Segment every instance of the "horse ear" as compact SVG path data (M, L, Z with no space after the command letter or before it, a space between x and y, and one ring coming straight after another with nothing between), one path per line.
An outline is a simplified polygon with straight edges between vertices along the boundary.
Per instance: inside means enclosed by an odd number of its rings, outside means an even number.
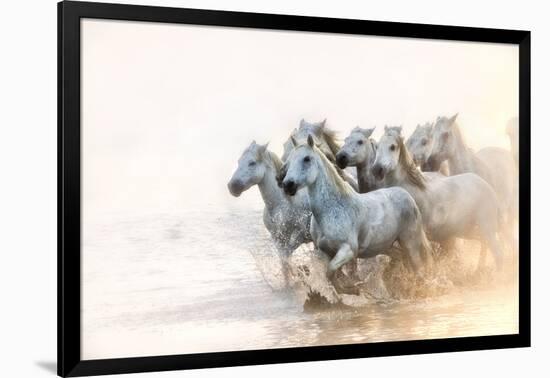
M452 124L456 121L456 117L457 118L459 113L454 114L449 120L450 122Z
M261 145L258 149L259 154L262 155L266 152L269 142L264 145Z
M402 132L402 130L403 126L401 125L397 127L396 128L396 129L400 135Z
M389 128L388 125L384 125L384 132L387 132Z
M291 135L290 138L292 143L295 148L296 146L297 148L298 144L295 138L293 138L295 137Z
M323 128L325 127L326 123L326 117L324 120L320 122L320 127Z
M309 134L307 140L307 144L308 142L309 147L313 148L314 144L314 142L313 138L311 134Z
M300 126L304 126L305 124L305 120L303 117L300 121Z
M365 129L364 128L363 133L366 138L370 137L373 133L375 129L375 127L373 128Z

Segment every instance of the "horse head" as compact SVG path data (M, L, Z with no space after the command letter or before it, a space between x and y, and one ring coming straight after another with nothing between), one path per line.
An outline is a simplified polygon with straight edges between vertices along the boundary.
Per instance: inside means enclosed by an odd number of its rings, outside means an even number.
M295 147L284 165L284 176L279 178L283 189L286 194L291 196L295 195L298 190L311 184L316 179L318 171L318 167L316 163L316 149L313 135L308 135L306 144L299 144L293 137L292 139L295 144Z
M370 138L375 129L373 128L364 129L356 126L345 140L343 145L336 155L336 162L339 168L343 169L349 166L354 166L367 164L370 161L375 158L376 151L375 150L374 141Z
M229 191L233 196L237 197L254 185L259 184L262 180L266 171L265 160L267 153L267 148L268 144L260 145L253 141L244 151L238 161L238 166L231 178L228 184Z
M433 123L428 122L421 126L419 123L411 135L406 142L406 146L411 154L414 161L416 165L423 168L425 165L431 153L433 142L432 134L433 128Z
M432 131L432 146L431 151L426 163L426 170L438 171L442 163L455 153L456 147L456 143L461 142L461 138L460 131L456 122L458 113L450 117L438 117Z

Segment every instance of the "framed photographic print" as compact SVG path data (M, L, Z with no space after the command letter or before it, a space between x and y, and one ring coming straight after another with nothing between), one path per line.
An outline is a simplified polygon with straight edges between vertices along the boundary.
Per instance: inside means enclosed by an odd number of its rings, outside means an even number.
M530 32L521 31L187 9L64 1L58 4L59 219L58 232L58 375L76 376L518 347L530 346Z

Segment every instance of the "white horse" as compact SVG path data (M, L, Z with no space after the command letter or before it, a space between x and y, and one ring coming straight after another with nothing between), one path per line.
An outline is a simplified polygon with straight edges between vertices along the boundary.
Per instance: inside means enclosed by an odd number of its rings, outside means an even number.
M311 135L317 146L333 164L336 164L336 155L340 148L339 144L336 140L336 132L326 126L326 119L320 122L309 123L303 119L300 122L298 129L294 129L287 141L284 144L284 152L282 158L283 162L287 160L288 156L296 146L293 141L299 144L305 144L308 136ZM344 180L350 184L355 191L359 191L358 185L354 177L344 170L336 167L337 172Z
M313 136L308 136L306 144L297 146L291 153L283 167L284 175L283 186L285 193L293 197L303 188L307 188L312 212L311 234L316 247L331 258L327 272L329 279L343 265L360 257L370 257L387 251L397 240L416 273L422 268L422 258L431 262L431 249L424 232L420 213L412 197L404 189L396 188L382 189L363 194L356 193L340 176L333 165L314 143Z
M407 149L409 150L416 165L422 169L420 170L426 171L426 164L431 152L433 144L433 139L432 134L434 123L427 122L423 125L418 124L415 129L406 142ZM441 174L448 176L449 174L447 162L443 162L439 170Z
M443 161L448 160L450 174L455 175L468 172L475 173L489 183L496 192L502 216L504 220L502 232L511 248L515 250L515 243L512 238L514 223L517 218L517 183L517 172L512 154L505 149L494 147L483 148L476 153L466 146L460 128L456 122L457 114L451 117L438 117L433 130L433 147L427 165L433 170L437 170Z
M379 188L378 183L371 173L371 168L376 156L377 143L371 136L375 128L364 129L356 126L352 131L349 136L345 138L343 145L336 155L336 162L339 168L344 169L347 167L355 167L357 172L357 180L360 193L365 193Z
M282 165L281 160L272 152L267 149L267 145L259 145L254 142L245 150L239 160L237 168L228 184L228 189L233 196L237 197L254 185L258 186L265 205L263 216L264 225L270 233L277 248L284 258L288 257L294 250L302 244L312 241L309 229L310 227L311 214L308 197L306 191L302 191L293 197L287 197L278 186L276 180L276 176Z
M471 239L479 240L489 245L499 269L502 263L502 253L500 243L498 239L499 219L497 198L494 191L487 182L475 174L467 173L449 177L438 174L437 178L427 179L424 175L416 166L401 136L391 131L387 130L380 140L377 155L372 170L377 179L383 180L387 186L400 186L410 193L419 207L426 232L429 239L448 247L456 238ZM480 265L484 263L485 248L483 248L480 260Z

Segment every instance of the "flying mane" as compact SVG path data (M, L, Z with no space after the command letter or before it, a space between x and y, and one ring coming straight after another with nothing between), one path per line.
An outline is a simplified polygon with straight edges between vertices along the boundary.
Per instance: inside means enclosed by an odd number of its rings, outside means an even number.
M399 158L398 163L403 169L407 177L408 181L422 190L426 189L426 180L424 176L420 170L415 165L410 153L406 147L403 140L403 136L398 136L396 137L399 150Z
M332 184L337 187L340 193L348 195L355 192L351 186L343 179L336 169L334 165L318 147L314 146L313 149L314 151L319 157L324 166L325 170L327 173L327 177Z
M324 127L322 133L324 139L333 155L334 158L340 149L340 145L337 141L337 135L336 131L333 130L326 127Z

